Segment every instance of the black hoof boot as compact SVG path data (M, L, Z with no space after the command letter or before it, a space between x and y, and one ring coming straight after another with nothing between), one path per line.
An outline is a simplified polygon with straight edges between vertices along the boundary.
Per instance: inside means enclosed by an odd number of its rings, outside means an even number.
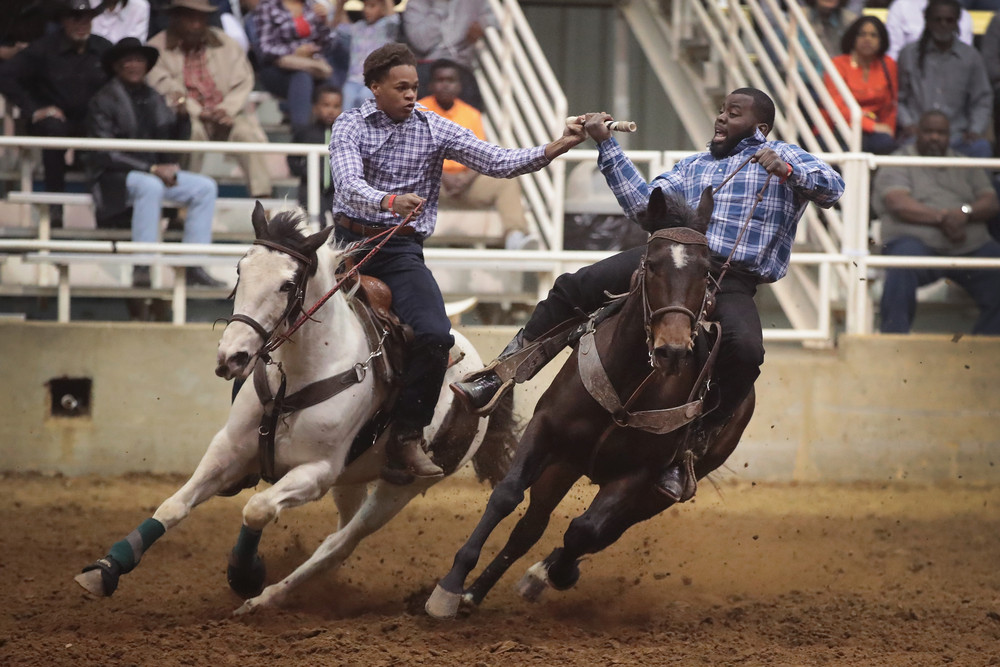
M75 579L81 586L93 595L107 597L111 596L116 589L122 572L122 566L109 555L85 567Z
M579 564L579 560L570 562L560 568L556 562L561 556L562 552L562 548L558 548L550 556L547 560L550 564L547 571L549 582L553 589L563 591L570 589L578 582L580 575Z
M474 413L481 410L489 404L503 385L503 382L495 372L489 371L484 374L467 381L451 383L450 387L467 412Z
M241 563L233 551L230 555L227 571L227 580L231 589L243 599L249 599L257 596L263 591L266 574L266 567L263 560L258 554L254 555L253 560L249 563Z

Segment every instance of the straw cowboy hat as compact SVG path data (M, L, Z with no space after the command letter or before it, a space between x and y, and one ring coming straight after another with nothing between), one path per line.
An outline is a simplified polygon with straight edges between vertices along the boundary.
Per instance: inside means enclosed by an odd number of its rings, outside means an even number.
M122 39L102 54L101 59L102 66L108 74L113 74L114 64L124 57L134 53L139 53L145 58L147 65L147 72L157 62L159 53L157 49L151 46L145 45L135 37L127 37Z

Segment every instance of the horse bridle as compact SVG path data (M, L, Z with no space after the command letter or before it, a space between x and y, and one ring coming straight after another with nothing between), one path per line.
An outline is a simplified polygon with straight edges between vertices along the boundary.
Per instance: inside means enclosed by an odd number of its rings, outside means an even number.
M268 351L268 346L278 326L284 321L291 321L298 312L302 311L305 295L305 286L316 265L316 257L310 257L281 244L263 239L255 239L252 245L261 245L288 255L304 264L304 270L300 271L294 282L294 290L290 291L287 307L276 321L275 327L269 330L253 318L240 313L233 314L228 321L242 323L252 328L262 339L262 344L255 355L264 356Z
M653 310L650 305L645 283L646 261L649 245L654 239L661 239L685 245L697 245L708 246L706 235L686 227L675 227L654 231L647 241L647 247L640 264L638 276L638 287L641 291L644 319L644 327L651 361L653 354L653 344L652 326L659 317L669 313L681 313L687 316L691 323L691 344L693 344L701 327L699 325L705 317L707 304L709 299L709 292L706 288L698 313L696 314L683 305L669 305Z

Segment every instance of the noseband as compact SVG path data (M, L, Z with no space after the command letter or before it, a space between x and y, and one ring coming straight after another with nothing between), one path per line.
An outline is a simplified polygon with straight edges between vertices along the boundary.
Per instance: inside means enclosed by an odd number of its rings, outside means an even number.
M246 315L237 313L228 318L230 322L240 322L252 328L263 340L261 347L256 354L260 355L268 351L266 349L275 331L282 321L291 320L297 312L301 311L304 300L306 283L316 265L316 257L309 257L284 245L263 239L257 239L253 241L253 245L261 245L288 255L304 264L304 270L300 272L295 282L295 288L289 295L288 303L284 311L277 320L274 328L269 330L254 319Z
M650 305L645 281L647 256L650 244L655 240L664 240L683 245L698 245L708 247L706 235L686 227L674 227L655 231L647 241L647 248L639 268L638 282L642 297L644 317L644 326L651 360L653 353L653 346L652 325L660 317L666 314L679 312L686 315L691 320L691 342L693 343L700 329L697 325L704 317L709 294L706 290L699 310L696 314L683 305L673 304L653 310Z

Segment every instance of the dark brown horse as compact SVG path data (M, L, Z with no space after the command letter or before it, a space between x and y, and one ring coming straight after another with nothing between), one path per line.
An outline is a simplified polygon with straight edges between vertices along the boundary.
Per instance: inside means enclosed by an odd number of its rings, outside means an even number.
M719 433L701 433L699 416L709 409L703 400L719 326L706 320L711 306L709 251L705 234L713 206L711 190L706 190L695 212L681 198L668 198L657 188L650 197L645 228L653 231L638 273L620 311L580 338L576 349L538 403L520 443L510 471L492 493L482 519L425 605L426 612L437 618L453 618L462 600L478 605L507 569L539 540L554 509L577 480L585 475L601 487L589 508L570 523L562 546L529 569L517 588L529 601L538 597L547 585L563 590L573 586L579 577L579 559L613 544L630 526L659 514L674 503L656 489L657 478L665 466L681 463L699 479L720 466L735 448L753 411L754 398L751 394ZM500 553L467 589L464 581L476 565L488 536L522 501L526 489L532 488L529 506Z

